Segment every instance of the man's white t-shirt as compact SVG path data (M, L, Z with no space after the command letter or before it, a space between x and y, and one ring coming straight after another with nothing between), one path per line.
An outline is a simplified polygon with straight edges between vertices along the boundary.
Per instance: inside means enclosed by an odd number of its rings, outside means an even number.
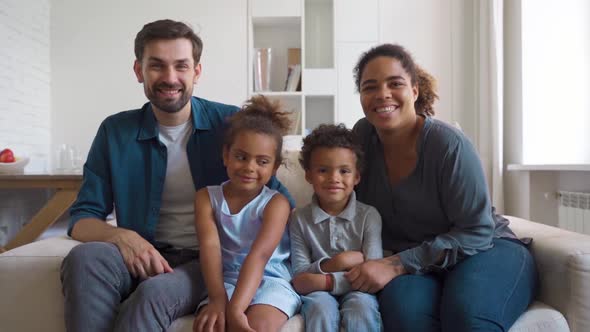
M159 139L167 147L167 165L160 212L160 217L155 232L155 240L164 243L171 245L176 248L198 249L198 245L194 222L194 206L195 190L186 151L187 144L193 129L192 123L190 120L181 125L170 127L159 124Z

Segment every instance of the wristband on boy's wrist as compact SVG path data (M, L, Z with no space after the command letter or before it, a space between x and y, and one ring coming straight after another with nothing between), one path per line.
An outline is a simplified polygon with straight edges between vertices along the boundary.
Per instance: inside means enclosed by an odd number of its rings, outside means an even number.
M325 274L326 280L326 286L325 286L327 291L332 291L333 289L334 280L333 279L333 275L331 274Z

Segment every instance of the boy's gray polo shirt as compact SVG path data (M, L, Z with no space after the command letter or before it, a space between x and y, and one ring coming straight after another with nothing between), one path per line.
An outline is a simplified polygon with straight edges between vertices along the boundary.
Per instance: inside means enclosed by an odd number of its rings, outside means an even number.
M291 260L294 274L305 272L327 274L319 267L322 261L330 258L343 251L359 251L363 253L366 259L377 259L382 258L381 234L381 217L375 208L357 201L353 191L345 208L338 216L331 216L319 207L315 193L310 204L294 212L290 224L291 248ZM351 286L344 276L345 271L332 273L334 277L334 287L331 293L335 295L345 294L351 290Z

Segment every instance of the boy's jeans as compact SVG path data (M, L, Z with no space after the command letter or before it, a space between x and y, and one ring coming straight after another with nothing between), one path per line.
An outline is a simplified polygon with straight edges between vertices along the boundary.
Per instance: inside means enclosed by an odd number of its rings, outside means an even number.
M376 297L371 294L355 291L339 296L333 296L329 292L321 291L317 291L301 297L303 303L301 311L305 322L305 331L316 331L339 332L341 325L344 331L359 331L378 332L382 330L381 318Z

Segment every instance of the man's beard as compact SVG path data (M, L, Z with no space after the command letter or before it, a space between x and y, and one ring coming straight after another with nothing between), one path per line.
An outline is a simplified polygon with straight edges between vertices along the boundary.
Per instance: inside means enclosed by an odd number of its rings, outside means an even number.
M173 85L162 83L155 86L151 91L146 85L145 92L148 99L152 104L160 110L167 113L175 113L180 111L189 101L192 95L192 91L187 90L181 85ZM178 99L168 98L162 98L157 96L157 89L173 89L180 90L181 95Z

